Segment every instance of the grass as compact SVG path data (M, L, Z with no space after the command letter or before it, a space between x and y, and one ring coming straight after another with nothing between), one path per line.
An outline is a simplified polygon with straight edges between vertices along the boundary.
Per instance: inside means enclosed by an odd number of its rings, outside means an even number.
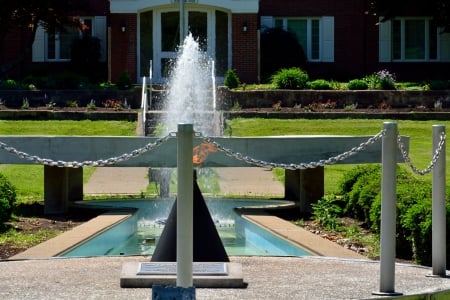
M367 119L315 120L304 119L292 120L270 119L234 119L227 121L227 132L232 132L234 136L254 136L277 135L364 135L373 136L381 131L386 120ZM397 122L399 133L410 137L410 156L413 163L417 168L422 169L426 168L431 161L432 153L432 125L436 124L450 126L450 121L415 121L401 120ZM337 185L345 171L353 167L353 165L333 165L325 167L325 194L337 193ZM450 187L450 171L447 167L447 186ZM426 179L431 180L431 175L425 175ZM447 146L446 156L450 154Z
M321 134L326 135L375 135L382 129L384 120L356 120L352 119L342 120L308 120L258 119L235 119L227 121L228 132L232 129L233 136L299 135ZM91 135L134 136L136 124L132 122L106 121L0 121L1 134L18 135ZM410 156L414 165L420 169L427 167L431 159L432 141L432 125L439 124L450 126L450 121L402 121L397 121L400 134L410 136ZM24 202L42 200L43 196L43 167L38 165L0 165L0 172L6 175L17 188L19 201ZM344 172L350 169L354 165L334 165L325 167L325 194L336 193L338 184ZM218 193L218 182L209 182L205 185L213 188L201 187L213 194ZM88 180L95 168L84 168L84 182ZM284 180L284 170L276 170L275 174L280 181ZM148 195L157 193L153 186L149 186ZM450 176L447 170L447 185L450 186L449 180ZM431 180L431 175L425 175L427 179Z
M91 121L87 120L79 121L10 121L0 120L1 135L53 135L57 136L62 135L95 136L135 136L136 122L118 121ZM43 165L0 165L0 172L4 174L17 189L18 203L25 202L42 201L44 192L43 189ZM87 167L83 169L83 181L87 182L92 173L96 169L92 167Z

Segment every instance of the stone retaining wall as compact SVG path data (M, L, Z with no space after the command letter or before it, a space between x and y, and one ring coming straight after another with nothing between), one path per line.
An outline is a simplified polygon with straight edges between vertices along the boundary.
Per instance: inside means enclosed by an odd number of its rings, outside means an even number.
M280 106L289 107L299 106L304 107L313 102L318 102L323 103L329 101L336 102L336 108L344 108L346 105L357 104L359 108L366 108L370 107L375 108L383 102L389 105L393 108L404 108L409 107L414 108L420 106L433 108L436 101L441 101L444 108L450 108L450 90L432 91L395 91L363 90L359 91L339 90L315 91L317 90L265 90L243 91L232 91L225 87L219 87L218 94L221 102L219 106L221 110L230 110L235 104L243 108L270 107L281 100Z

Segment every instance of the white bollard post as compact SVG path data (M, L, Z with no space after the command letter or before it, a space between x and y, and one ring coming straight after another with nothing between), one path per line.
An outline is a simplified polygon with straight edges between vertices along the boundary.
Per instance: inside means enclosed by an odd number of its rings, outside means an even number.
M381 206L381 226L380 249L380 288L379 292L374 292L375 295L386 295L395 296L402 294L395 292L395 259L396 237L396 179L397 157L397 138L398 132L397 127L397 123L393 122L385 122L383 127L386 131L382 141L382 171L381 194L382 201Z
M177 170L178 177L177 200L177 241L176 245L177 267L177 286L185 288L193 286L193 270L192 266L193 262L193 141L194 133L192 124L178 124L177 143Z
M446 186L446 172L445 167L446 163L445 146L445 141L442 150L432 170L432 276L442 277L446 277L446 206L445 202ZM445 125L432 125L433 145L433 155L438 148L441 138L441 134L445 133Z

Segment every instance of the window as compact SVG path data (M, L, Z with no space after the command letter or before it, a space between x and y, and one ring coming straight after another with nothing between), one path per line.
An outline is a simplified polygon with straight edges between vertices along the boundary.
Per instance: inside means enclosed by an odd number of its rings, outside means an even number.
M274 18L262 15L261 20L262 27L278 27L295 34L299 43L302 46L308 61L315 62L334 62L334 17L329 16L317 17L292 18L278 17Z
M94 36L100 40L101 48L101 61L106 61L106 42L107 38L106 33L106 16L96 16L94 17L85 17L81 19L82 25L82 30L75 28L68 28L64 32L46 31L43 26L38 26L32 48L32 58L33 62L42 62L46 61L53 62L70 61L70 52L73 41L86 35L89 36Z
M78 39L84 36L92 36L92 26L93 22L92 18L84 18L80 20L82 25L82 30L72 27L66 28L66 30L62 32L51 31L47 31L46 39L47 47L47 60L70 60L70 53L72 44L75 39Z
M392 44L393 60L437 60L437 27L430 19L397 19L393 21L392 28Z
M405 17L379 23L379 62L389 62L393 61L400 62L430 62L437 61L442 62L450 60L450 34L442 32L430 18L422 17Z

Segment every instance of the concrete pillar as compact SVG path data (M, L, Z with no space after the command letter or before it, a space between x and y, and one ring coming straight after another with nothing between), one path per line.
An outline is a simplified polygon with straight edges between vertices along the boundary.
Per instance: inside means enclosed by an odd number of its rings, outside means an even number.
M311 203L315 203L324 196L324 167L316 167L316 168L301 170L285 170L285 199L291 200L299 202L300 210L302 212L311 212Z
M45 214L59 214L68 212L69 201L77 201L83 199L83 172L82 168L65 168L49 166L44 166L44 210Z

